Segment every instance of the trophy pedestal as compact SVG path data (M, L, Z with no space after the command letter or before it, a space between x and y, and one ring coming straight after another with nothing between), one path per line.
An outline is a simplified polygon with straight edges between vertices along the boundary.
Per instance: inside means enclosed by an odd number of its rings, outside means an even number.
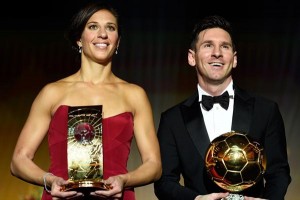
M98 190L107 190L111 189L111 186L109 185L107 185L101 181L92 181L85 180L81 181L71 182L65 185L61 188L61 191L75 191L80 192L85 194Z

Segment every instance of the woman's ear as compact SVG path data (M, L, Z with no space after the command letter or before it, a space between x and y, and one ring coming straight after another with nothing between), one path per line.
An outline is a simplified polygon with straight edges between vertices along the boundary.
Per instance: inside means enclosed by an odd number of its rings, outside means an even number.
M76 42L79 48L82 47L82 43L81 40L79 40Z

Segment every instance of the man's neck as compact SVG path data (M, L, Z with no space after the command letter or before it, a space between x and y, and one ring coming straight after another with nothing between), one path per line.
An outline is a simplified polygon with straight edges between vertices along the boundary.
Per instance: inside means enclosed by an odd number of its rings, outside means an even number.
M210 83L201 79L198 82L198 83L202 90L209 94L209 95L216 96L221 95L228 86L232 81L232 79L230 75L225 81L217 83Z

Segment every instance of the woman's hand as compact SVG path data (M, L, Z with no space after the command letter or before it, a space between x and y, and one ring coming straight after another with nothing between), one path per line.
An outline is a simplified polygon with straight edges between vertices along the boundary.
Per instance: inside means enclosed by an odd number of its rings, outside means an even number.
M123 194L123 190L124 188L125 182L121 175L117 176L114 176L110 177L106 180L103 182L110 188L107 190L96 190L96 191L91 193L91 196L95 196L100 197L103 199L112 198L116 200L121 198Z
M79 192L73 191L63 191L62 188L65 185L69 183L69 182L60 177L54 176L49 177L50 181L48 182L52 182L51 186L51 190L50 194L51 194L53 200L68 199L72 200L79 199L83 196L83 194Z

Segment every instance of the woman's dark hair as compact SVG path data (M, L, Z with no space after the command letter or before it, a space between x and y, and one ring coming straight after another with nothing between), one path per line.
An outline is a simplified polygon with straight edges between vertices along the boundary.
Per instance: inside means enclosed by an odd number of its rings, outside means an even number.
M220 28L228 32L231 38L233 47L233 51L235 51L235 45L233 39L233 31L231 25L226 19L222 17L217 15L212 15L214 16L209 16L203 19L198 23L194 26L191 37L190 48L194 50L196 49L196 44L198 40L198 36L200 32L206 29L215 28Z
M119 19L119 15L117 11L112 5L107 2L103 1L98 1L96 2L90 2L76 13L71 19L71 22L65 34L66 39L71 43L72 48L73 48L77 51L78 51L78 47L77 42L81 37L81 35L84 29L86 24L92 15L98 11L103 9L107 10L113 14L116 18L118 27L118 33L120 37L121 35L121 29Z

